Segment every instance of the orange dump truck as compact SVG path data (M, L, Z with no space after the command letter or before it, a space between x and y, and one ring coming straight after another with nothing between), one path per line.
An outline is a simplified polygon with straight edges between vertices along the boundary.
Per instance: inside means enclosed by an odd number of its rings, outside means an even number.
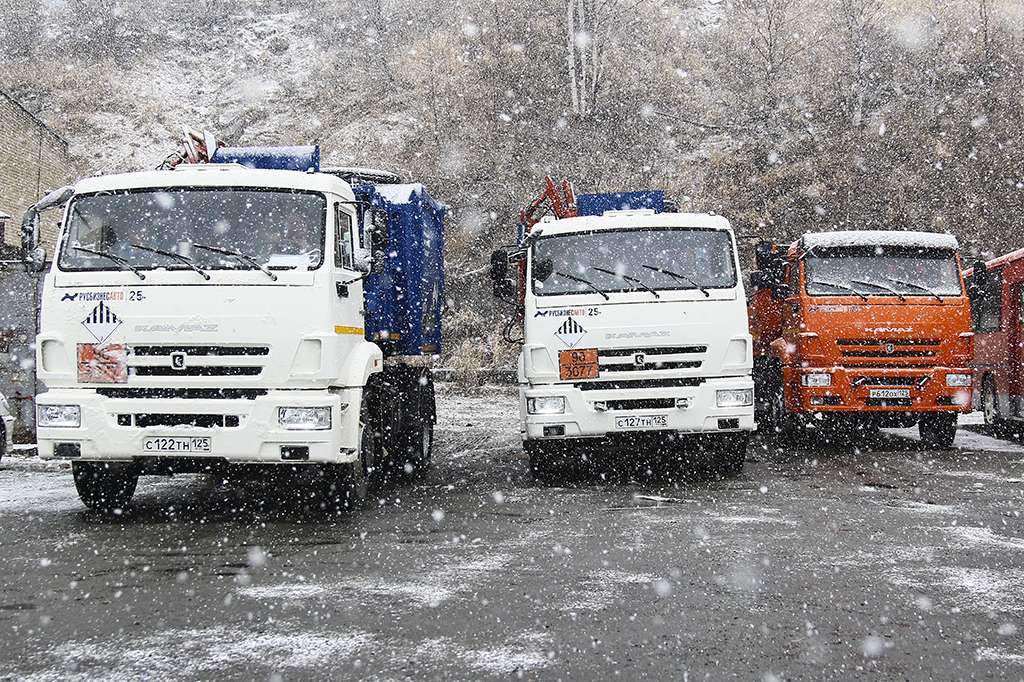
M935 447L949 447L955 437L957 414L971 410L973 338L970 309L961 274L957 240L952 235L907 231L844 231L806 234L789 246L763 242L757 246L757 269L751 276L749 316L753 341L756 414L760 432L785 437L798 433L809 424L836 422L858 428L918 425L922 440Z

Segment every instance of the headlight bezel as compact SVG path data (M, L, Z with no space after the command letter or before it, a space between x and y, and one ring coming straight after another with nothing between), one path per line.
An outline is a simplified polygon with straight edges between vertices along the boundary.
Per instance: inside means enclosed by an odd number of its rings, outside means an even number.
M77 404L46 404L37 406L36 423L38 428L81 428L81 406Z
M540 396L538 397L527 397L527 414L542 416L551 415L565 414L566 404L565 396ZM538 405L543 401L550 401L544 408Z
M827 372L810 372L801 375L801 386L811 388L827 388L832 386L832 374Z
M731 389L716 389L716 404L718 408L730 408L753 407L754 388L733 388Z
M326 431L331 430L333 423L333 409L328 406L278 406L278 423L281 428L290 431Z

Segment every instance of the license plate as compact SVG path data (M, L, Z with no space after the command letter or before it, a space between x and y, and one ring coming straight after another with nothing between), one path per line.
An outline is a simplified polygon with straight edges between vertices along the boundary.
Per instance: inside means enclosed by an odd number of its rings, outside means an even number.
M211 453L211 437L151 437L143 440L143 453Z
M668 420L666 415L653 415L649 416L624 416L615 418L615 427L618 429L644 429L663 428L668 426Z
M869 391L869 398L878 399L906 399L910 398L910 389L876 388L871 388Z
M599 374L598 353L597 349L573 349L559 352L559 372L561 380L566 381L597 378Z

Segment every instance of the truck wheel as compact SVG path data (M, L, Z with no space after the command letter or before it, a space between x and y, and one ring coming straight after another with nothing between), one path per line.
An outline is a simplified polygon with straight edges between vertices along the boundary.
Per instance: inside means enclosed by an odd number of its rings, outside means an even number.
M750 437L749 433L724 435L719 445L720 449L716 452L715 471L721 478L731 478L739 475L742 471L745 463L748 444Z
M982 403L984 419L985 424L992 427L996 427L1000 425L1002 421L998 408L997 396L993 379L988 374L983 381L982 390Z
M434 440L434 417L436 409L435 395L432 381L427 377L427 383L422 389L423 393L418 401L420 408L411 423L408 436L407 456L406 461L412 468L412 473L419 474L429 469L431 465Z
M1 422L0 425L0 462L2 462L3 457L6 453L6 432Z
M566 465L565 447L560 443L525 441L524 448L529 458L530 469L532 477L538 482L547 483L553 482L559 478L565 473Z
M922 415L919 422L919 433L922 441L929 446L944 449L952 447L957 428L957 413L930 413Z
M72 471L77 491L83 504L90 509L107 513L126 508L133 496L137 486L139 476L137 467L133 464L120 463L72 462Z
M326 509L330 511L353 511L362 507L367 499L371 482L367 473L376 461L376 435L369 422L369 410L364 401L360 417L360 432L359 457L353 462L347 464L329 465L326 484Z

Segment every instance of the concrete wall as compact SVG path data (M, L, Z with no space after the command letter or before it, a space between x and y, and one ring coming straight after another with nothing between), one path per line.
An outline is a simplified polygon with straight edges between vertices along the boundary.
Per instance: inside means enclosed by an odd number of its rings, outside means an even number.
M0 212L11 216L4 226L3 243L9 247L20 247L20 223L25 210L50 190L68 183L73 176L67 142L0 90ZM57 227L58 211L45 217L42 227L42 241L50 258L53 254Z

